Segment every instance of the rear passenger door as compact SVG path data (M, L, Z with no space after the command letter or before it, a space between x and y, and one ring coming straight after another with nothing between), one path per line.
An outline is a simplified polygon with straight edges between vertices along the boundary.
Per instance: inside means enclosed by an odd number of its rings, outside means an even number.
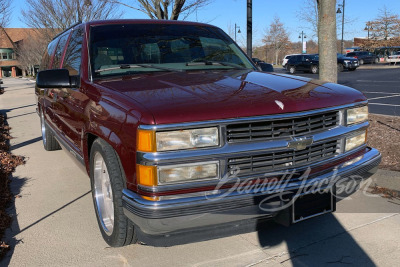
M61 127L62 127L64 136L69 146L75 150L79 154L81 154L82 148L82 133L86 119L85 106L87 106L89 99L80 86L81 62L82 46L84 29L83 27L79 27L72 30L71 36L66 49L64 59L62 63L62 68L67 69L71 78L76 80L78 85L74 88L63 88L60 96L57 101L58 105L62 108L62 112Z
M62 108L56 103L60 95L62 90L58 88L50 88L46 90L46 99L48 100L48 104L46 106L46 113L48 116L47 118L51 125L53 129L55 129L59 132L63 131L62 130L61 126ZM70 32L68 32L57 38L58 42L55 51L52 61L49 67L52 69L59 69L62 58L64 54L64 51Z

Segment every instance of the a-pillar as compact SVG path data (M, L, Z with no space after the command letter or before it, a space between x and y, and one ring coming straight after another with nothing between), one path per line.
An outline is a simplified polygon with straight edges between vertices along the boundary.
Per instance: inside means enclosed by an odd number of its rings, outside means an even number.
M16 76L16 68L14 67L12 67L12 77L15 78Z

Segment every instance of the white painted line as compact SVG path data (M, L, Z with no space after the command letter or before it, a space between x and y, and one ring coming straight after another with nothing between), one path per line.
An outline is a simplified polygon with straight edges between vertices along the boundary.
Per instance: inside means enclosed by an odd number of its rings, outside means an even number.
M368 93L375 94L397 94L399 93L395 93L383 92L362 92L365 94L370 94Z
M400 95L400 94L395 95L384 96L380 97L370 98L368 100L382 99L395 97L399 97Z
M375 83L399 83L399 81L384 81L368 80L357 80L355 81L360 82Z
M389 106L400 107L400 105L389 104L377 103L368 103L368 105L376 105Z

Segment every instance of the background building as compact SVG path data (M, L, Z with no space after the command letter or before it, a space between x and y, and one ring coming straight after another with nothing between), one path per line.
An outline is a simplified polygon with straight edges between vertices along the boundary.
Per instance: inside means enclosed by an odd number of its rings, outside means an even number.
M0 78L5 77L11 77L24 76L24 72L18 59L16 51L24 39L28 39L29 37L36 36L34 29L28 28L4 28L0 27Z

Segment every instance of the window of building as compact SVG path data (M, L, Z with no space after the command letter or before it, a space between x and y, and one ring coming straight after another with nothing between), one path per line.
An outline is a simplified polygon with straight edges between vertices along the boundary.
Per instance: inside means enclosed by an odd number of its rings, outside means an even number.
M15 59L14 53L12 49L8 49L7 47L7 49L3 48L4 49L0 49L0 60L11 60Z

